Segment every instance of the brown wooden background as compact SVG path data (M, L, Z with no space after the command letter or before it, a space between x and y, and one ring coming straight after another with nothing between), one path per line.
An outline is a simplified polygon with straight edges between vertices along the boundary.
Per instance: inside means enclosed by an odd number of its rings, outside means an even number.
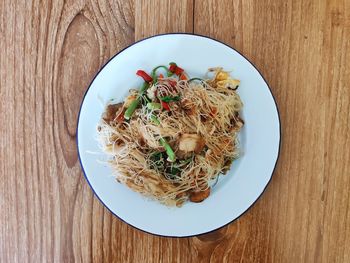
M0 0L0 133L1 150L0 155L0 262L233 262L350 262L350 48L350 0L231 0L183 0L163 1L119 0L107 1L103 0L29 1ZM93 195L83 176L78 160L75 140L76 119L83 94L97 70L116 52L137 40L155 34L166 32L192 32L206 35L222 40L247 56L261 71L269 82L280 109L282 123L283 141L280 159L273 179L266 192L251 210L234 223L216 232L199 237L178 239L156 237L136 230L112 216Z

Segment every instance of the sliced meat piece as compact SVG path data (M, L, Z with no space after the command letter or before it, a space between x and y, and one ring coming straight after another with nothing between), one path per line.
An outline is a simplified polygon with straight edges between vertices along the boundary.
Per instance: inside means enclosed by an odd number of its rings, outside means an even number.
M107 105L107 106L102 116L102 119L108 123L109 123L114 120L118 111L122 108L123 104L124 103L119 103L117 104L111 104Z
M196 134L182 134L179 139L179 145L178 147L180 151L187 152L195 152L196 154L200 153L203 149L205 145L205 140L200 135Z
M201 191L193 191L190 193L189 200L192 202L198 203L203 201L204 200L208 197L209 197L211 189L210 187L205 190Z
M178 149L175 153L176 157L181 160L187 159L191 157L193 153L191 152L186 152L179 150Z

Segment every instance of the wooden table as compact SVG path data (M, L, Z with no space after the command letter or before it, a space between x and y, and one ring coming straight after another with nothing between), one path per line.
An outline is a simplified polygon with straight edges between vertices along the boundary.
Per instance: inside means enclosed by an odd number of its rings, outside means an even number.
M350 0L297 0L291 1L255 0L199 0L153 1L129 0L25 1L1 0L0 5L0 73L1 114L0 193L0 262L245 262L350 262L350 7ZM175 239L153 236L134 229L113 216L94 196L83 176L77 156L76 141L76 127L78 110L84 93L97 70L114 54L136 40L164 32L188 32L201 34L216 38L239 50L253 62L266 78L278 103L282 124L282 146L280 158L273 179L262 198L241 218L228 226L210 234L191 238Z

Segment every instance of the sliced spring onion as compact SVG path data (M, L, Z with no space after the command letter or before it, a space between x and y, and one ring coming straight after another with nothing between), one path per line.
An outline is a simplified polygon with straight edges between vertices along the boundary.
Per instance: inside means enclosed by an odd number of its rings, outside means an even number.
M169 161L173 162L174 160L175 162L176 156L170 145L168 143L164 138L161 138L159 142L160 142L161 146L163 146L165 149L168 156Z
M144 82L139 91L139 97L132 101L127 109L124 114L124 118L128 120L129 120L134 112L138 106L140 102L142 96L149 86L150 85L146 82Z
M142 97L144 100L145 101L148 103L148 102L152 102L151 101L147 96L148 95L143 95Z
M161 105L160 103L150 102L148 103L147 104L147 108L151 110L154 110L161 109Z
M156 71L161 68L164 69L168 77L170 72L171 74L172 76L172 74L168 69L166 66L162 65L159 66L158 66L152 70L151 75L153 79L154 83L157 82L158 77L157 76Z
M146 90L148 89L149 85L149 83L145 82L144 82L139 91L139 94L142 95L143 95Z
M156 116L152 115L150 117L151 121L155 123L156 125L160 125L160 121L159 120Z
M136 109L140 102L140 97L138 97L138 98L132 101L127 109L124 114L124 118L128 120L129 120Z

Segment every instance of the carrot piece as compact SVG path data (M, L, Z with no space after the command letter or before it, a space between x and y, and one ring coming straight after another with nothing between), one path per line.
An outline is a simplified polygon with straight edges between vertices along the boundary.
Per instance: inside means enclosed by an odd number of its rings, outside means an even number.
M180 80L187 80L188 79L185 74L183 74L180 76Z

